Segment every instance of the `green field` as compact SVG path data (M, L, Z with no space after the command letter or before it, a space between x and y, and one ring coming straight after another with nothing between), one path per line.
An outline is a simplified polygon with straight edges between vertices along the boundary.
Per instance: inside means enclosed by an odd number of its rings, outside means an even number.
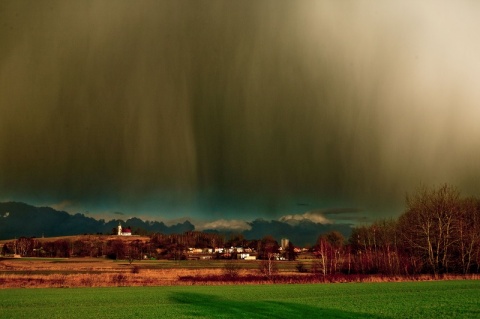
M480 318L480 281L464 281L409 282L393 283L359 283L337 284L216 286L128 287L115 288L21 289L8 289L0 290L0 319L11 318L437 318Z

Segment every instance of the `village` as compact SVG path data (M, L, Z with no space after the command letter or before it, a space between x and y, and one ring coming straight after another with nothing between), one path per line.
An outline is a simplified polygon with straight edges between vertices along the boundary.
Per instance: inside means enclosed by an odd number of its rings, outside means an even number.
M185 247L185 258L191 260L226 259L257 260L258 252L255 248L240 246L231 246L229 247L207 247L203 248L191 247ZM286 238L282 238L280 242L280 246L278 246L272 256L276 260L289 260L284 256L288 256L289 240ZM133 236L132 231L129 227L123 228L120 222L117 228L117 236ZM308 250L296 247L292 247L294 253L297 254ZM143 259L149 258L144 254ZM161 253L161 248L156 251ZM190 232L191 235L194 232Z
M135 235L130 226L122 226L120 222L113 234L108 235L96 234L88 234L73 236L32 238L21 237L10 240L0 241L0 256L17 258L26 257L68 258L73 257L104 257L112 259L122 259L139 260L154 259L187 260L233 259L250 261L260 259L273 259L278 261L287 260L295 260L298 255L302 253L308 254L308 249L296 247L286 238L282 238L279 243L271 235L259 240L247 240L238 235L226 240L224 235L205 233L197 231L192 231L181 234L164 234L158 233L147 236Z

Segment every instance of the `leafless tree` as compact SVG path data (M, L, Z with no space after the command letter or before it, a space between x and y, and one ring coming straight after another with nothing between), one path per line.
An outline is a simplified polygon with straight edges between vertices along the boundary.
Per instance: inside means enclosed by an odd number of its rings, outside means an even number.
M470 197L462 201L462 204L459 217L457 221L458 240L455 246L459 259L459 267L464 275L465 274L469 273L476 258L475 259L480 243L480 203L478 199Z
M451 260L452 260L453 246L459 240L455 235L458 225L457 221L461 211L460 198L459 192L454 188L447 185L444 185L438 189L431 189L423 188L417 193L412 196L407 196L407 211L399 218L399 226L405 243L412 253L419 254L424 257L430 267L432 272L436 276L441 272L448 272Z
M16 248L17 254L21 255L22 256L26 256L30 253L33 248L33 240L30 238L24 237L20 237L20 238L16 240Z
M315 271L320 271L320 273L324 275L337 273L343 258L344 237L338 231L333 231L319 236L315 249L318 260L318 262L313 264L316 268Z
M271 278L278 270L276 262L276 254L273 252L267 252L266 254L266 258L262 260L260 266L260 270L263 274L269 278Z

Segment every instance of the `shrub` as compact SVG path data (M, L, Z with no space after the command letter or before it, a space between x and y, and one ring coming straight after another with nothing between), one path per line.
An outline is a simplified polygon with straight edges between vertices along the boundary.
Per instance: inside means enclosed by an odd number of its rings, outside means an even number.
M136 274L140 273L140 267L138 265L134 265L132 268L131 272L132 274Z
M51 285L57 287L65 287L66 281L66 275L51 275L50 278Z
M86 276L82 276L80 279L80 282L82 286L92 287L94 285L94 281L92 277L87 275Z
M125 285L127 280L127 276L124 274L120 273L112 276L112 282L117 285L121 285L119 286Z
M239 265L233 262L226 262L223 269L223 276L224 278L229 280L238 278L240 269Z

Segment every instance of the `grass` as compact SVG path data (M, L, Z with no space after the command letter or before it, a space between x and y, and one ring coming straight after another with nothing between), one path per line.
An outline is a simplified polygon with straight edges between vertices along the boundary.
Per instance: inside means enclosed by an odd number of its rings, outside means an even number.
M0 290L0 317L5 318L177 318L349 318L480 318L480 281L473 280L455 281L404 282L384 283L307 284L303 285L268 285L137 287L52 289L8 289Z

